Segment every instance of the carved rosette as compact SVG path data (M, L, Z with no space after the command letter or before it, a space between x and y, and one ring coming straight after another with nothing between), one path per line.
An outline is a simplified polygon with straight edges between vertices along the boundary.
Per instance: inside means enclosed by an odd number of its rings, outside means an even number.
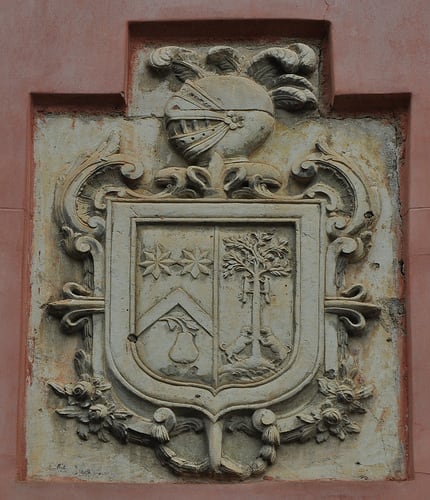
M232 47L219 46L209 50L204 65L192 51L178 47L165 47L154 51L149 64L161 74L170 72L183 83L166 104L165 122L168 141L184 158L187 166L168 166L153 174L120 147L120 136L113 132L96 150L57 183L55 211L57 222L65 235L63 247L70 258L82 261L83 283L65 283L62 297L48 305L48 313L60 317L62 331L82 333L82 347L73 358L78 380L64 384L52 381L49 386L68 403L56 412L77 421L79 438L86 440L94 433L102 441L108 441L108 434L126 443L153 447L158 459L175 473L243 478L261 474L276 460L277 448L294 441L303 442L313 438L320 444L332 436L341 440L361 430L353 415L366 412L365 403L372 394L373 386L364 384L357 357L348 351L348 335L365 335L368 320L378 316L380 308L371 302L363 285L348 282L348 265L365 258L379 210L378 199L358 167L320 141L313 154L294 167L285 185L276 166L251 162L252 151L263 145L275 125L275 106L296 113L317 107L316 92L309 79L318 65L312 48L299 43L282 48L266 49L248 60ZM319 389L295 418L275 412L272 399L238 412L225 410L212 417L189 402L159 405L151 418L126 407L119 394L112 392L105 361L107 277L106 242L112 228L106 224L110 204L170 203L184 197L197 214L206 201L230 207L234 214L235 199L245 199L247 203L289 206L313 204L322 207L325 239L321 243L324 274L321 286L324 290L323 354L310 382ZM136 266L141 280L150 280L157 287L166 279L182 287L164 299L170 308L149 311L172 339L167 355L172 364L154 377L188 385L194 383L193 363L199 356L199 336L209 329L206 314L186 290L193 282L216 279L239 284L231 301L243 307L243 329L234 333L231 342L216 345L222 364L217 374L222 384L231 384L232 376L240 390L248 391L251 384L265 383L288 371L295 349L262 322L273 306L271 286L281 283L291 287L298 264L290 241L277 230L256 229L219 237L213 251L206 240L193 247L183 240L177 248L165 248L161 242L142 243ZM241 463L224 454L222 443L224 433L244 432L261 443L260 452L251 463ZM199 462L188 459L169 446L177 435L187 432L206 434L207 456ZM124 333L135 355L140 336L146 333L142 331Z

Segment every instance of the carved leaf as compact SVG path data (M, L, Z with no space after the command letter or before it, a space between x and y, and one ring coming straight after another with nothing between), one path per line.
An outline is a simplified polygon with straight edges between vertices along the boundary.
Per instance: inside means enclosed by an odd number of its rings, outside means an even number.
M269 445L264 445L260 450L260 451L259 455L265 460L269 463L272 464L276 461L276 451L274 447Z
M164 445L159 445L155 447L155 453L157 457L161 463L166 464L175 472L179 474L200 474L208 470L209 466L208 460L206 459L200 462L194 462L178 457L176 453L168 447Z
M300 436L299 438L300 442L304 442L309 440L310 439L315 436L316 432L316 426L312 424L308 425L306 425L300 428Z
M341 441L345 440L346 436L346 434L345 432L341 427L335 434L337 438L341 440Z
M102 423L89 421L88 425L90 434L91 433L95 433L94 434L98 433L101 429L102 428L101 424Z
M172 449L168 447L163 445L158 445L155 449L157 457L162 463L165 463L175 458L176 454Z
M55 411L59 414L68 418L77 418L83 415L83 411L80 407L76 406L68 406L62 409L58 409Z
M98 439L103 442L108 442L110 441L109 438L105 432L104 433L103 429L102 429L98 431L97 434Z
M327 396L335 396L336 394L336 386L331 382L323 378L319 378L318 381L319 388L321 393Z
M56 393L60 396L66 396L66 393L63 386L54 382L48 382L48 384L54 391Z
M319 444L328 440L329 436L329 432L328 431L324 431L324 432L317 433L315 437L316 442Z
M192 331L198 331L200 327L194 320L187 316L183 314L179 314L175 316L167 316L160 318L160 321L166 321L170 330L173 331L180 327L185 328Z
M87 425L83 423L79 422L78 421L77 428L77 433L80 439L87 441L89 437L89 429Z
M351 423L346 424L344 428L349 433L359 433L360 431L360 426L354 422L349 422Z
M262 441L265 443L270 444L276 447L280 445L280 434L278 429L276 425L270 425L263 431L262 436Z
M259 458L258 458L251 464L252 470L252 475L260 475L264 473L264 472L267 468L267 464L263 459Z
M128 440L127 429L126 425L120 422L113 421L112 425L109 428L109 430L113 436L121 442L126 444Z
M199 330L199 326L198 325L194 320L189 317L188 317L185 315L181 314L179 317L181 321L185 324L187 328L193 331L195 331Z
M186 171L186 174L188 179L192 185L204 191L210 187L211 183L211 178L210 174L208 170L204 168L196 166L189 166Z
M160 319L160 321L164 321L167 323L170 330L173 331L177 328L180 327L176 318L168 317L164 317Z
M372 396L374 390L372 385L361 386L360 388L356 393L357 398L362 399L364 399Z
M179 421L174 428L170 433L171 437L176 436L183 433L192 431L197 433L202 431L204 429L204 425L201 419L195 418L189 418Z
M342 379L343 378L347 376L347 369L345 363L341 363L339 366L339 375Z
M238 417L236 418L232 418L230 422L226 425L226 429L230 432L243 432L249 436L253 436L254 437L260 435L253 425L251 418L247 417Z
M165 426L164 425L154 424L151 430L151 434L154 439L161 443L165 443L169 441L170 439L169 434Z
M107 382L102 379L94 379L95 385L96 385L98 390L103 392L108 390L112 387L110 383Z
M306 415L302 414L297 416L300 420L306 423L314 423L318 421L314 416L310 415Z
M287 443L297 441L301 443L308 441L311 438L315 436L316 432L316 423L306 423L297 428L287 432L281 434L281 443Z
M133 415L125 410L116 410L113 414L113 416L117 419L124 420L132 416Z
M93 159L98 159L101 157L105 158L119 152L120 150L120 135L118 131L114 130L109 134L106 140L102 141L96 149L92 154L90 158Z
M290 273L288 271L281 269L269 269L271 274L273 274L275 276L288 276Z
M85 154L78 156L74 163L74 167L79 167L84 164L89 165L100 160L102 158L104 159L110 156L119 152L120 148L120 135L117 130L113 130L106 139L101 142L94 151L89 154Z
M350 406L350 411L353 413L357 413L362 414L366 413L366 409L363 407L359 401L353 401Z
M88 359L86 353L82 350L78 350L75 355L74 360L74 364L75 370L78 376L81 377L85 374L90 374L92 370L91 363Z

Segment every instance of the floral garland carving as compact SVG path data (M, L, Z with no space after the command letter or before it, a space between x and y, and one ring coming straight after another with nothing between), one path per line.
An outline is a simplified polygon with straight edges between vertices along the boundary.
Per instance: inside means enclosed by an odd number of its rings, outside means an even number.
M124 444L128 441L126 424L124 422L133 415L122 409L118 409L107 393L111 388L110 384L100 378L91 376L91 367L86 354L83 350L78 350L75 355L74 364L76 372L79 378L77 382L62 385L55 382L49 382L49 385L57 395L67 400L67 406L55 410L58 414L68 418L73 418L77 420L77 433L80 439L89 440L89 434L96 434L99 440L105 442L110 441L107 432Z
M330 435L334 436L342 441L346 438L348 434L360 433L360 425L349 417L353 414L363 414L367 412L361 401L371 397L373 393L373 386L364 384L360 380L357 365L350 356L346 363L341 363L338 377L334 379L323 377L318 380L319 390L326 398L321 404L318 410L298 415L297 418L304 424L299 429L301 442L314 436L316 443L321 443L329 439ZM288 432L285 436L285 440L288 440Z

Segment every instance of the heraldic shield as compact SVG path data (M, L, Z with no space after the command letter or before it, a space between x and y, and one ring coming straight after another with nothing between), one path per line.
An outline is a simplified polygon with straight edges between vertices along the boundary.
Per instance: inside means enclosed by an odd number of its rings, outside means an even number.
M324 264L320 257L322 209L320 203L200 203L191 206L183 203L135 203L113 202L110 206L111 228L108 258L112 273L106 289L109 297L106 354L112 371L124 387L157 404L192 407L216 421L222 414L235 409L265 407L267 394L276 402L291 397L310 381L318 368L323 348L323 329L322 320L323 298L318 282L324 276Z
M237 64L235 48L214 46L207 54L208 67L219 66L219 72L197 67L188 50L170 46L154 50L146 63L155 72L171 72L181 83L172 83L166 99L162 125L152 123L147 135L159 134L153 143L172 149L183 166L145 166L125 138L130 127L141 127L140 117L122 124L124 130L113 129L94 152L82 158L58 180L54 204L56 221L66 235L62 245L69 256L82 264L82 283L66 282L63 299L49 302L48 313L61 317L63 330L82 333L82 347L75 352L74 365L78 380L73 384L49 383L57 395L67 399L69 405L56 411L61 415L78 420L78 436L85 441L92 433L105 442L107 432L123 442L153 447L159 460L176 473L244 478L261 474L276 460L276 450L282 443L303 442L313 437L320 443L333 434L343 441L346 434L361 430L348 413L365 413L361 400L372 396L372 386L363 384L356 358L349 352L348 335L365 331L367 318L378 315L380 308L370 302L363 285L347 277L348 266L366 257L379 212L378 196L356 163L321 142L313 143L286 166L265 163L265 143L275 128L275 106L296 112L315 109L318 101L311 80L318 64L312 47L297 42L287 47L263 50ZM248 434L261 447L253 459L236 459L223 450L224 435L235 432ZM167 445L185 432L205 435L206 453L197 460ZM286 130L274 141L281 148L289 129L281 123Z

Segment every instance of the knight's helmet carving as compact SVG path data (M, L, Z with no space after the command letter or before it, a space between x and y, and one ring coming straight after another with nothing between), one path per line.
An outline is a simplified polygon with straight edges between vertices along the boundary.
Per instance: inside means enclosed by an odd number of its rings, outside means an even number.
M249 155L263 144L274 129L275 121L275 108L282 108L289 111L317 108L317 100L314 87L306 77L316 72L316 57L312 48L302 43L295 43L285 47L274 47L261 51L251 58L242 57L236 49L226 46L217 46L209 50L204 64L196 53L183 47L169 46L155 50L151 55L150 65L156 70L170 72L184 84L167 102L165 110L165 122L169 141L182 155L189 164L208 166L213 153L219 153L226 163L247 162Z
M267 139L274 127L274 107L270 96L264 88L247 78L232 76L210 76L194 82L188 80L182 87L168 102L165 109L166 124L169 140L188 162L203 165L208 163L213 152L218 152L225 160L244 160Z

